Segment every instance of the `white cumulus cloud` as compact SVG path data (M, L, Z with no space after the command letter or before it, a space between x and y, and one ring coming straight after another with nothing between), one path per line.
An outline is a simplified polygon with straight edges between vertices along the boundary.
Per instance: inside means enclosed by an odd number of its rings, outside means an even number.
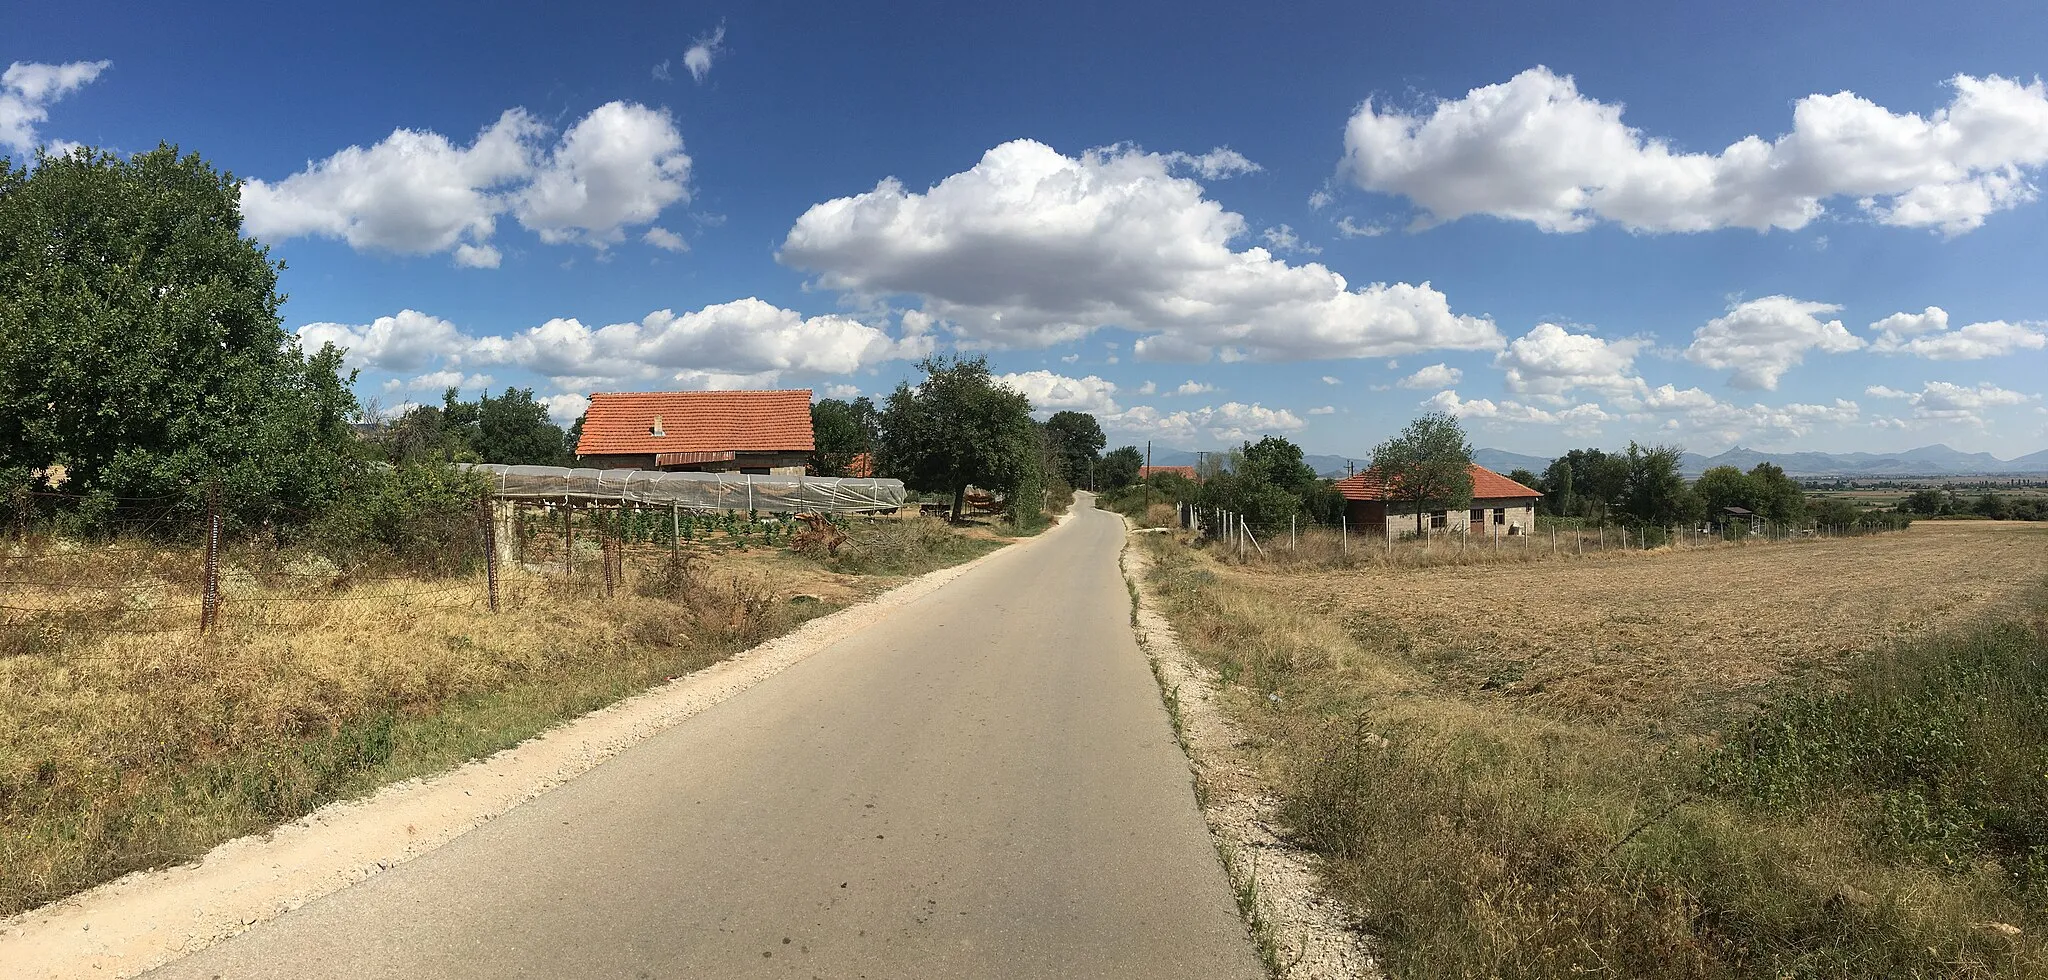
M683 151L683 141L668 111L617 101L598 107L564 134L518 198L514 209L520 223L550 243L582 241L601 246L623 240L623 227L651 222L669 204L687 200L691 160Z
M1405 196L1422 209L1421 226L1477 214L1526 221L1552 232L1577 232L1604 220L1646 232L1694 232L1727 227L1799 229L1821 214L1828 199L1846 198L1879 223L1960 233L1976 228L1991 214L2036 199L2031 177L2048 159L2048 87L1993 75L1952 77L1950 101L1927 115L1894 112L1850 92L1806 95L1794 104L1791 131L1769 140L1750 135L1715 153L1687 152L1622 122L1623 106L1584 96L1571 78L1540 66L1413 113L1365 101L1347 123L1345 170L1364 189Z
M445 359L461 355L473 343L454 324L444 319L406 308L393 316L378 317L369 324L353 325L328 322L307 323L296 330L301 347L310 353L328 342L347 349L346 361L350 366L396 373L416 372Z
M1823 321L1816 315L1839 312L1839 305L1805 301L1777 294L1736 304L1725 314L1696 329L1693 341L1684 351L1687 359L1706 367L1731 371L1730 384L1740 388L1775 390L1782 374L1801 363L1808 350L1837 353L1863 348L1866 342L1850 334L1838 319Z
M711 34L698 38L694 44L686 50L683 60L685 68L689 71L694 81L700 83L708 76L715 58L724 53L725 26L721 23Z
M1191 379L1174 388L1173 394L1180 396L1190 396L1214 392L1218 390L1212 385L1198 382Z
M1170 166L1187 168L1206 180L1217 180L1262 171L1263 167L1228 147L1219 147L1200 155L1193 155L1183 152L1174 152L1163 155Z
M248 232L275 241L309 234L341 239L355 248L414 254L452 252L458 266L494 268L502 256L490 243L500 215L510 212L547 242L581 241L600 247L622 240L624 227L650 223L666 205L688 199L689 160L669 113L631 103L613 102L594 109L548 147L549 129L524 109L509 109L465 146L436 132L400 128L372 146L350 146L281 180L246 179L241 195Z
M1612 403L1632 421L1658 423L1658 431L1680 440L1703 440L1720 445L1758 440L1769 441L1803 438L1822 426L1845 426L1858 420L1861 410L1857 402L1841 399L1826 403L1751 404L1746 406L1723 401L1697 387L1683 389L1667 384L1616 397Z
M1462 380L1463 373L1460 369L1452 368L1442 362L1424 367L1396 382L1399 387L1413 389L1448 388L1457 384Z
M1274 360L1374 356L1432 349L1498 349L1502 340L1490 319L1452 313L1448 299L1427 284L1377 283L1358 288L1320 264L1289 265L1261 246L1233 251L1231 242L1249 232L1244 218L1203 197L1201 183L1172 173L1169 157L1120 146L1069 157L1035 141L1018 140L988 150L978 164L918 194L887 178L871 191L814 205L791 228L777 257L787 265L818 271L820 285L860 297L917 296L926 311L971 344L1038 348L1074 341L1110 325L1138 332L1137 352L1148 359L1198 361L1217 356Z
M1114 414L1121 410L1114 398L1118 390L1115 384L1093 375L1082 378L1073 378L1042 370L998 375L994 380L1026 395L1035 410L1043 414L1061 410L1076 410L1100 416Z
M1334 406L1320 406L1308 410L1307 414L1312 416L1333 415L1336 411Z
M1986 382L1968 386L1940 381L1926 382L1918 392L1900 390L1881 385L1868 387L1865 394L1876 398L1904 401L1910 406L1914 419L1981 426L1985 424L1983 413L1988 409L2025 405L2039 399Z
M1306 427L1306 421L1286 409L1271 409L1256 403L1228 402L1222 405L1189 410L1163 412L1151 406L1137 406L1102 419L1104 429L1186 445L1202 442L1214 444L1254 440L1265 435L1296 431Z
M1569 433L1590 433L1614 417L1595 403L1585 402L1554 410L1546 409L1511 400L1463 399L1454 390L1444 390L1421 402L1422 407L1459 418L1512 423L1559 426Z
M1899 312L1869 325L1876 338L1870 348L1877 353L1914 355L1934 360L1971 360L2005 356L2021 350L2041 350L2048 346L2048 331L2035 324L2017 324L1999 320L1968 324L1955 330L1949 330L1949 315L1943 308L1930 306L1920 313Z
M687 252L689 248L688 243L679 234L658 226L647 228L641 239L654 247L675 252Z
M1638 390L1644 383L1634 374L1634 360L1642 345L1633 339L1607 340L1590 334L1574 333L1556 324L1542 322L1525 335L1513 341L1495 358L1495 366L1503 369L1505 385L1509 391L1558 401L1575 389L1587 389L1611 394Z
M636 321L591 328L572 318L558 318L508 337L484 337L473 342L467 355L478 362L516 365L554 379L561 388L585 388L593 385L640 386L677 382L692 386L768 387L778 383L783 374L816 375L846 374L890 360L923 356L933 349L928 337L892 338L883 330L843 315L806 316L751 297L680 314L660 309Z
M32 153L38 144L36 127L48 119L48 106L93 80L111 66L110 60L53 64L14 61L0 76L0 145L25 155Z

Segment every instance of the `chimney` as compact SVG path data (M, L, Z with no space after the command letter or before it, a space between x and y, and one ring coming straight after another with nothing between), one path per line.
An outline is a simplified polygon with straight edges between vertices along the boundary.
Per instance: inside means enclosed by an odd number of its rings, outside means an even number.
M665 436L662 417L660 415L656 415L649 430L651 435L655 437L661 437Z

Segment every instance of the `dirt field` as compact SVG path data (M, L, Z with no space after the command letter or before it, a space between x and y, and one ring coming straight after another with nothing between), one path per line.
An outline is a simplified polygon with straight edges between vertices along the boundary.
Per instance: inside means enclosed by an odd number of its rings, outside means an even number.
M1576 720L1666 725L1707 722L1754 701L1775 682L1830 671L1848 654L1866 651L1889 638L1955 623L2039 586L2048 573L2048 526L2018 522L1932 522L1898 533L1861 538L1694 550L1618 553L1580 560L1413 570L1372 568L1314 574L1242 572L1245 582L1287 602L1304 602L1343 621L1355 635L1394 640L1441 683L1470 697L1508 699L1519 707Z

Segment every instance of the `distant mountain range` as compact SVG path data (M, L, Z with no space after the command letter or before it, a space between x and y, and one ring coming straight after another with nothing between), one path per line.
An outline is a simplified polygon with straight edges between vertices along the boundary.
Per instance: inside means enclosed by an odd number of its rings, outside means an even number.
M1681 472L1692 478L1712 467L1728 465L1746 470L1768 460L1794 476L1892 477L2048 474L2048 449L2005 461L1987 453L1967 453L1937 444L1896 453L1767 452L1738 446L1712 457L1688 452L1681 459ZM1520 467L1540 474L1551 463L1551 457L1531 456L1486 447L1475 451L1474 459L1479 465L1504 474ZM1313 454L1304 458L1322 477L1344 477L1352 467L1364 469L1369 459ZM1192 451L1154 448L1154 465L1194 465L1199 457Z

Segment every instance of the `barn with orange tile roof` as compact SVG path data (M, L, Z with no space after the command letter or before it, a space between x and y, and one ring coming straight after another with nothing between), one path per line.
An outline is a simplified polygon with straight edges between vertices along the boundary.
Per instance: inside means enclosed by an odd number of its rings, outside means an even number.
M1542 493L1474 463L1470 468L1473 484L1473 498L1466 507L1455 510L1436 508L1423 511L1419 524L1429 533L1463 533L1486 536L1531 534L1535 523L1535 506ZM1417 509L1413 503L1389 499L1386 489L1376 470L1368 470L1336 482L1335 487L1346 500L1346 519L1352 531L1395 538L1417 532Z
M1139 466L1139 476L1141 480L1160 474L1174 474L1190 480L1199 482L1200 478L1195 467L1191 465L1157 465L1153 466Z
M814 447L810 410L812 394L809 390L593 393L576 450L580 465L604 469L639 469L791 475L802 474Z

